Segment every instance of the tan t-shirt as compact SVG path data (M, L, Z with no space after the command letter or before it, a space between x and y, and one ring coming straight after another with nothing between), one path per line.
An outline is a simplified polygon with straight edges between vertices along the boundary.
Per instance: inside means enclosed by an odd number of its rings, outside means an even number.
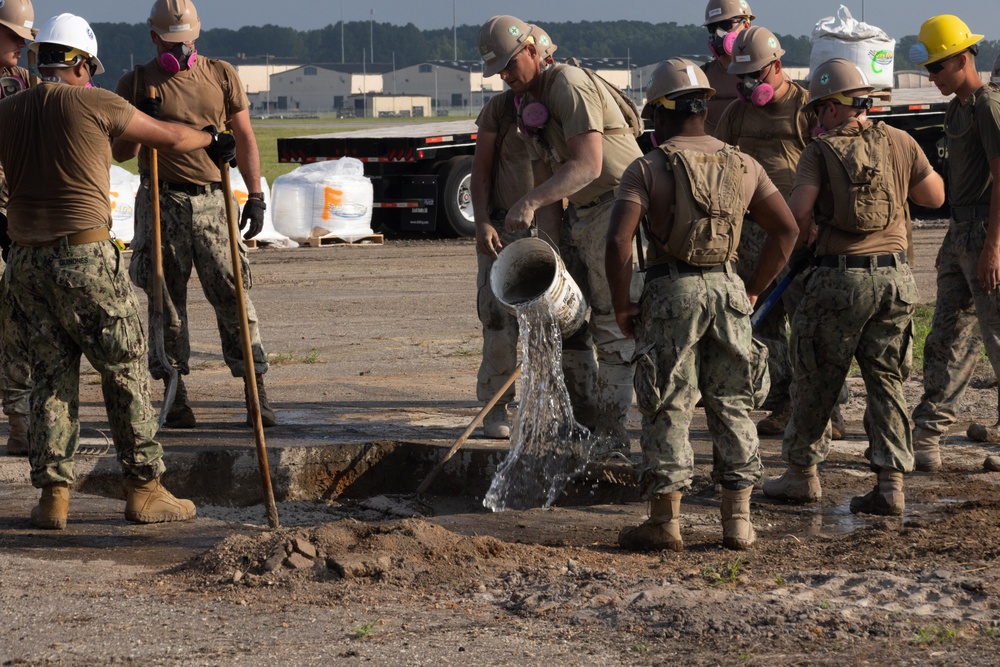
M568 140L590 131L602 132L602 168L600 176L568 199L576 206L587 206L616 187L625 168L642 154L631 132L607 135L606 130L626 128L627 124L617 103L602 84L599 90L582 69L562 64L542 74L542 101L549 113L549 119L537 138L525 137L532 160L543 160L554 173L569 157ZM533 101L527 94L522 104L527 104Z
M955 98L950 102L945 121L949 157L947 161L949 205L954 206L965 206L990 204L992 179L988 161L1000 155L1000 93L987 85L963 102Z
M738 101L733 102L727 107L718 123L714 136L724 142L738 147L762 164L773 182L786 199L790 196L795 174L796 166L802 151L811 140L811 132L817 121L812 108L808 106L808 91L798 84L789 81L789 86L782 97L762 107L757 107Z
M666 169L666 152L657 148L631 163L624 173L617 192L617 199L635 203L643 208L648 218L650 235L647 265L652 266L673 260L666 250L666 244L672 227L674 194L674 174ZM778 191L761 165L751 157L744 154L743 159L746 169L743 180L744 199L748 208ZM706 135L697 137L674 137L667 143L675 148L712 153L723 148L723 142ZM730 259L735 260L736 252Z
M73 233L111 224L110 191L111 152L109 138L122 134L136 110L117 95L97 88L86 88L59 83L44 83L0 102L0 163L5 164L10 192L8 207L9 235L15 243L27 246L45 244Z
M249 104L238 75L228 63L199 56L191 69L172 74L163 69L156 59L138 68L138 81L135 70L128 72L119 81L115 91L134 105L147 96L147 88L153 86L161 102L160 120L177 122L198 130L213 124L219 131L226 129L226 122L229 117L247 108ZM158 153L159 179L166 182L204 184L220 182L220 171L204 151L194 151L183 155ZM138 163L141 172L149 172L149 151L144 146L139 152Z
M909 189L926 178L933 170L923 151L914 139L907 132L885 125L890 141L890 162L893 173L892 182L895 195L895 216L885 229L868 234L854 234L821 223L817 240L816 255L875 255L907 251L907 233L908 229L907 200ZM810 144L802 154L796 174L795 187L810 185L821 188L815 208L824 211L833 211L833 200L829 188L830 180L827 174L827 167L818 144Z
M11 68L0 68L0 76L6 77L9 76L17 76L23 81L26 87L30 86L30 76L26 69L19 67ZM8 190L2 165L0 165L0 211L5 211L8 198ZM5 98L2 90L0 88L0 99Z
M503 209L508 210L519 200L533 188L533 175L526 145L518 136L516 111L514 103L514 92L508 90L490 99L479 114L476 123L481 132L497 133L497 146L495 154L490 201L488 205L491 210Z
M737 91L738 77L728 73L727 68L717 59L713 59L701 67L715 93L708 103L708 115L704 125L706 134L715 135L717 124L723 113L730 103L738 99Z

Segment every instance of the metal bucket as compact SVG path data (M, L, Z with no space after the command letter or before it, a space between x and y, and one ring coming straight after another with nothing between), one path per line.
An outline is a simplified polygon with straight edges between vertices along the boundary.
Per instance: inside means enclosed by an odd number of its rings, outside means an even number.
M512 312L516 312L516 308L540 301L545 303L556 318L564 339L574 335L586 322L587 304L579 287L571 277L557 251L545 241L536 237L518 239L505 247L494 262L490 277L490 284L495 297Z

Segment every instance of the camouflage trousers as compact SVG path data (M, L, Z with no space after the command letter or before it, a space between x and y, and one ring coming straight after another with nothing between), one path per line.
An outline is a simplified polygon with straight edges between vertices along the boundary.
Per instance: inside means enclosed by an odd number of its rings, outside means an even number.
M106 410L118 460L127 476L146 480L158 477L164 470L161 445L154 439L157 428L157 415L150 402L150 376L144 362L146 344L138 313L138 302L127 277L121 251L110 241L70 246L63 241L59 246L33 248L14 246L5 275L8 287L4 295L4 309L12 309L13 321L27 345L32 376L29 440L31 480L36 487L74 480L74 457L79 441L79 390L81 355L85 355L100 375Z
M29 415L31 375L28 359L28 348L22 339L23 329L12 322L14 315L10 302L6 297L7 287L7 279L0 277L0 390L2 394L3 413L9 416L17 414ZM0 272L5 272L6 264L0 259Z
M164 345L168 361L182 374L189 374L190 342L187 308L187 290L192 271L196 270L205 295L215 312L224 360L234 377L244 377L245 373L235 283L223 192L216 191L197 196L174 191L160 191L160 216L164 280L166 285L164 297ZM134 254L128 271L132 281L147 293L150 328L153 324L152 273L152 206L148 179L143 180L136 197L135 235L132 244ZM255 374L264 374L269 366L261 342L255 309L247 293L246 304ZM245 291L253 286L245 244L239 239L241 274ZM149 365L153 378L168 377L161 361L151 348L149 356Z
M627 417L633 398L633 369L632 362L636 342L625 337L618 326L613 307L605 266L605 250L613 200L595 206L584 208L570 208L572 241L586 270L585 293L589 296L590 314L588 321L588 330L597 351L598 372L596 386L598 418L597 433L615 438L624 437ZM634 270L631 291L631 299L637 302L642 292L642 275Z
M857 269L817 267L810 274L805 286L805 294L792 322L792 352L797 391L793 399L793 412L782 443L782 456L789 463L806 466L824 462L829 452L831 431L829 417L853 359L857 359L867 390L865 423L871 447L871 464L876 467L909 472L913 466L913 448L907 406L902 387L913 338L912 316L918 297L916 284L908 266L904 264L894 267Z
M742 281L729 269L723 272L672 274L646 282L641 301L641 313L637 328L635 386L637 404L643 418L641 443L644 457L640 486L645 497L689 488L695 461L689 438L689 430L696 403L701 394L713 443L713 480L731 489L747 488L761 478L762 470L755 426L749 414L754 405L754 384L764 372L755 354L749 317L752 310Z
M924 350L924 393L913 414L914 427L923 429L939 436L947 433L948 427L957 420L956 413L974 372L983 343L995 374L1000 377L1000 291L986 292L980 287L977 276L978 262L985 243L987 219L978 219L967 222L952 221L943 241L938 256L937 293L934 314Z
M489 281L495 258L477 253L478 268L477 277L477 312L482 325L483 342L482 359L478 374L477 399L485 403L496 394L516 368L519 328L516 316L505 308L494 295ZM592 338L585 327L581 332L563 342L563 371L573 407L575 420L593 431L596 427L596 405L595 388L597 372L597 363ZM584 291L586 285L586 275L568 233L563 233L560 240L560 254L569 273ZM529 232L511 233L504 230L502 219L494 223L504 247L518 239L529 236ZM501 404L511 403L515 396L515 388L513 384L501 397Z

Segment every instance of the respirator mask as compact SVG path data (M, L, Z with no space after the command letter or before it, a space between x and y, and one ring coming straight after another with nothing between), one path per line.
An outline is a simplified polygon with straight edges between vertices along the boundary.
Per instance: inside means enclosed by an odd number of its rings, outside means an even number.
M164 69L171 74L175 74L183 70L188 70L192 68L196 61L197 57L197 53L194 48L183 43L177 43L169 50L161 54L159 58L159 62Z
M773 64L773 62L761 70L743 75L742 79L737 85L737 94L742 103L751 104L756 107L763 107L773 99L775 91L771 85L763 81L767 71Z
M707 27L711 38L707 41L709 49L716 58L720 58L724 56L732 55L733 45L740 32L736 29L744 23L744 19L732 19L712 24Z

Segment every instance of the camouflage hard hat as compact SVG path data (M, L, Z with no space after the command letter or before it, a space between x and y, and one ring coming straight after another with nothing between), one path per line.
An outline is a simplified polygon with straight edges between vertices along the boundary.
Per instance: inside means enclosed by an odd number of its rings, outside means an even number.
M482 27L479 33L478 40L479 51L484 63L484 76L494 76L507 66L511 59L532 42L531 37L532 27L514 16L502 15L489 19Z
M30 41L33 37L33 31L34 13L32 3L28 0L8 0L0 3L0 24L6 27L23 39Z
M672 100L682 95L693 92L700 91L704 92L706 98L714 95L716 91L712 88L705 74L699 66L692 61L682 58L670 58L658 64L653 70L646 92L646 102L640 115L644 118L651 118L656 105L664 100Z
M866 97L874 88L870 83L864 73L854 62L841 58L833 58L818 65L811 75L809 83L809 104L842 93L860 90L866 90Z
M551 57L557 49L557 45L553 43L551 39L545 30L536 24L530 24L531 32L531 36L541 58L543 59Z
M729 73L735 75L742 75L758 71L777 60L785 53L775 35L768 29L758 26L752 26L739 34L734 42L732 53L733 59L728 68Z
M751 21L756 18L752 13L750 6L746 0L709 0L705 12L705 19L704 26L735 18L744 18Z

